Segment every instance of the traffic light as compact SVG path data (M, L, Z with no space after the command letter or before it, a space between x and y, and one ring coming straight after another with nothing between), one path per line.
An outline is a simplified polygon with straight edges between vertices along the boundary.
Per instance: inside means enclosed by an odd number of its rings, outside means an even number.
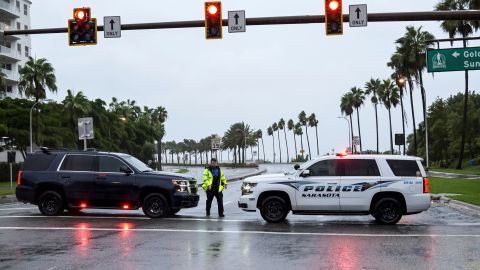
M343 20L342 5L342 1L340 0L325 0L325 17L326 35L342 35L343 33Z
M222 39L222 15L221 2L205 2L205 31L206 39Z
M91 13L90 8L84 8L75 8L73 12L73 18L68 21L69 46L88 45L97 45L97 23L95 18L91 18Z

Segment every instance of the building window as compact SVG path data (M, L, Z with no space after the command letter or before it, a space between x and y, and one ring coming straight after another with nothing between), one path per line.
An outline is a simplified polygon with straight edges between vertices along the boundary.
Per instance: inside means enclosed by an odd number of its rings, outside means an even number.
M26 25L24 25L24 30L28 30L28 26ZM27 36L27 34L24 35Z
M21 65L18 65L18 71L20 74L22 67Z
M20 55L21 53L21 44L19 43L17 43L17 50Z
M21 25L20 22L18 22L16 24L17 26L17 30L20 30L21 29Z
M25 46L25 56L28 57L29 57L29 47L27 46Z
M20 9L20 1L16 1L16 5L17 9Z
M24 4L24 15L28 15L28 8L27 4Z
M12 64L4 64L4 69L11 71L12 69Z
M6 87L6 91L7 93L11 93L12 91L12 86L11 85L7 85Z

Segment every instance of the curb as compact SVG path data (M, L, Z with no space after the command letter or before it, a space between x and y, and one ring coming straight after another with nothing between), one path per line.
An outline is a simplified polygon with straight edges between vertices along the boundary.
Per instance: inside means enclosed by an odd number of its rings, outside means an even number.
M233 182L245 179L246 178L263 174L267 171L267 169L263 169L256 172L251 173L239 176L228 179L229 182Z
M444 196L432 195L431 196L432 200L437 200L450 207L457 210L462 210L466 211L470 214L480 216L480 206L478 206L460 201L449 198Z

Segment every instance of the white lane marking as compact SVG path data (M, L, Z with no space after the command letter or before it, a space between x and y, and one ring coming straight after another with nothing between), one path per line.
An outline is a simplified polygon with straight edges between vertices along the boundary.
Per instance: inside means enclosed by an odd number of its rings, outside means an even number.
M37 209L37 207L32 207L28 208L0 208L0 211L4 211L15 210L28 210Z
M0 227L0 230L34 230L53 231L57 230L70 231L80 230L91 231L119 231L117 232L126 231L151 232L195 233L204 233L227 234L255 234L278 235L288 235L311 236L337 236L360 237L398 237L402 238L411 237L444 237L448 238L453 237L469 237L480 238L480 235L470 234L444 234L446 235L438 234L375 234L341 233L326 233L304 232L282 232L260 231L253 231L223 230L200 230L178 229L141 228L131 228L127 229L117 228L111 228L81 227L83 228L77 227Z

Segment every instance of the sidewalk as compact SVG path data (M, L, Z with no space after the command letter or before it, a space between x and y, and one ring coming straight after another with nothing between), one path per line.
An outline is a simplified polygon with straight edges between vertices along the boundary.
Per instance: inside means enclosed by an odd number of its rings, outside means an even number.
M448 197L446 197L446 194L431 194L431 196L432 200L441 202L442 203L460 212L480 217L480 206L478 206L460 201L452 199Z
M16 196L14 195L2 195L4 196L0 196L0 204L16 203L17 201Z
M464 174L450 173L434 171L428 171L427 174L429 176L435 177L452 178L472 179L480 179L480 175L470 174Z

